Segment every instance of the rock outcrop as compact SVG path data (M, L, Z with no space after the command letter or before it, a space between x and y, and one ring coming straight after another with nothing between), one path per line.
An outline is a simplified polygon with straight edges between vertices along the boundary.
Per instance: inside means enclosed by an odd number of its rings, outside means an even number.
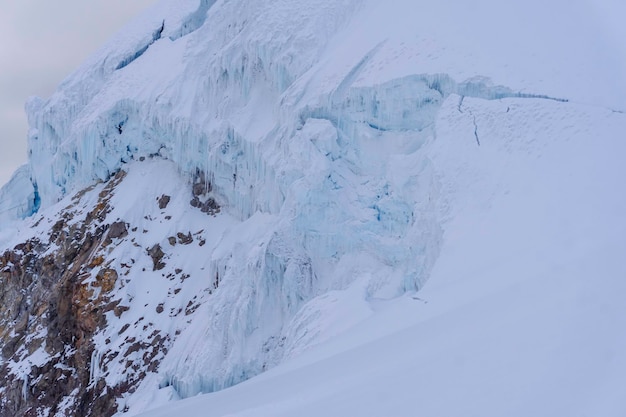
M108 215L111 211L110 199L118 185L124 180L125 172L120 170L99 192L95 202L85 213L79 204L85 195L93 195L94 186L75 195L71 204L59 212L56 222L41 217L35 227L48 220L51 225L46 235L29 238L0 255L0 377L4 382L0 388L0 417L31 416L110 416L119 410L118 399L126 393L134 391L147 372L155 371L160 358L166 353L170 336L144 325L145 338L129 335L121 342L122 350L113 346L99 350L93 337L107 328L109 316L119 320L130 307L121 304L121 297L116 291L122 287L121 278L128 273L117 269L110 253L115 246L129 243L129 224L121 220L109 221ZM97 373L105 374L109 363L124 359L125 374L113 383ZM164 267L161 258L165 255L157 243L149 253L155 261L155 270ZM129 322L120 329L120 338L134 323ZM103 343L107 346L112 342L108 339Z
M94 348L92 337L96 330L106 325L105 313L115 310L118 304L109 297L117 282L118 274L114 269L103 267L104 258L101 254L110 240L107 235L118 238L124 235L119 224L109 225L106 221L111 191L125 176L121 170L100 193L98 202L82 221L68 225L74 214L71 206L62 211L59 219L51 228L47 238L33 238L4 252L0 257L0 337L3 346L0 376L5 381L0 398L0 416L38 416L45 407L52 416L63 408L66 414L76 416L99 415L111 415L116 407L115 395L127 387L106 387L103 380L90 382L90 369ZM23 358L38 351L48 359L24 369ZM20 372L16 372L15 364L21 364ZM95 280L90 279L96 269Z

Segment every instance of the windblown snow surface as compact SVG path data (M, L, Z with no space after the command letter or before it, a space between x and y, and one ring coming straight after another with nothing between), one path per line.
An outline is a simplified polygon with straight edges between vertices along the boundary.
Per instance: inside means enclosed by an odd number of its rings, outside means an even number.
M176 261L190 266L198 291L219 276L220 287L207 296L192 317L163 319L152 308L165 297L140 269L128 275L129 313L180 331L157 371L149 372L137 391L121 399L119 416L505 416L626 416L626 197L624 188L626 144L626 73L618 46L611 44L591 4L580 2L453 2L337 0L179 1L163 1L134 22L67 79L50 99L28 102L30 159L0 192L0 245L8 247L32 224L29 215L51 216L61 200L123 168L129 172L115 212L125 221L142 221L155 197L166 191L183 203L173 206L180 223L151 237L167 242L168 233L207 221L206 245L180 250ZM197 170L207 173L223 215L197 222L186 206ZM124 368L111 368L105 378L124 379Z

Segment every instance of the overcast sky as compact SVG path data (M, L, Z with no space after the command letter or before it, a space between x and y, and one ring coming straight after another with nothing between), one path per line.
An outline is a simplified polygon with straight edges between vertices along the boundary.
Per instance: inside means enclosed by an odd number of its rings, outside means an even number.
M15 169L26 161L26 140L27 124L24 109L25 100L32 95L48 97L65 77L132 17L157 1L155 0L0 0L0 186L6 183Z

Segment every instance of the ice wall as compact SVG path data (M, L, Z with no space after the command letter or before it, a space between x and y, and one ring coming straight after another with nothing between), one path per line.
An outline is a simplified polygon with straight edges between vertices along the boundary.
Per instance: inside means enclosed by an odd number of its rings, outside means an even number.
M315 58L357 2L308 2L306 7L290 2L269 7L268 2L230 2L213 9L213 1L190 1L181 3L164 2L149 14L134 23L65 81L49 100L31 99L27 106L31 131L29 135L30 167L34 181L39 186L43 207L50 206L64 195L97 179L104 179L130 159L159 154L175 160L184 172L192 172L196 167L207 168L213 148L232 145L232 136L245 134L248 140L258 141L277 124L272 112L282 91L311 66ZM252 120L260 115L253 108L265 108L262 123ZM254 211L254 207L241 210L245 216ZM250 132L242 132L242 126L248 127Z
M361 4L360 0L213 1L164 1L99 52L66 80L49 100L33 99L27 105L30 126L28 166L21 169L0 194L0 204L12 218L28 215L97 180L105 180L130 161L161 157L173 161L190 182L198 170L207 174L220 207L242 222L236 233L249 237L244 241L224 241L211 258L210 280L219 275L220 285L203 309L202 319L189 326L164 361L158 377L162 387L173 387L181 398L230 386L275 365L286 355L304 348L295 335L305 333L297 316L308 302L330 291L343 291L358 285L355 296L365 300L390 298L422 287L439 252L442 233L438 211L440 183L422 144L435 139L435 119L444 102L455 99L462 114L464 96L490 100L511 97L531 97L475 76L463 81L441 72L424 73L417 65L409 75L379 78L370 68L388 45L377 38L360 53L343 56L332 44Z
M29 167L25 165L19 168L12 176L8 184L0 189L0 225L7 225L12 221L30 216L39 210L41 203L37 185L32 181Z
M219 150L211 156L208 167L223 198L236 208L246 231L267 227L257 213L266 212L274 222L265 233L251 239L254 244L230 248L225 242L220 253L213 254L213 271L224 281L204 311L210 322L190 326L170 353L160 371L159 382L162 388L173 387L181 397L219 390L242 381L279 363L283 358L303 349L312 339L317 320L297 315L308 302L332 290L343 291L356 286L363 289L354 295L366 300L395 297L405 292L419 289L427 279L438 253L442 237L438 177L421 145L433 139L435 118L444 102L453 100L461 113L465 111L462 94L486 100L522 96L503 87L490 85L484 78L457 83L444 74L411 76L368 87L349 87L342 96L335 92L317 97L317 102L304 105L286 122L274 128L259 143L225 130ZM264 193L243 195L244 190L252 191L261 186Z

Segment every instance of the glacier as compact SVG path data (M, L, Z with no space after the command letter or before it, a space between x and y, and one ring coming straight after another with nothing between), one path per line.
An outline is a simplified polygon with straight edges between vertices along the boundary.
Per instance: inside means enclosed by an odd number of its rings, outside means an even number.
M120 407L142 412L155 391L173 400L223 390L299 356L372 316L372 306L422 291L447 254L456 219L491 208L502 195L524 188L523 180L510 172L531 172L537 154L557 138L560 145L587 144L598 131L611 147L624 122L623 99L597 93L612 90L622 80L602 76L602 60L563 74L562 62L551 57L533 62L528 54L499 45L515 35L494 39L492 29L506 22L495 1L485 1L470 11L452 1L421 7L407 0L387 5L365 0L255 1L163 0L131 24L65 80L49 99L33 98L27 103L29 160L0 191L0 216L3 226L37 214L45 215L77 192L127 169L131 178L146 169L151 190L163 184L174 195L173 177L190 187L203 174L225 216L224 229L212 250L198 253L204 268L195 272L206 282L220 282L171 346L158 370L148 375L136 394L121 399ZM540 55L548 52L539 37L527 40ZM554 31L539 17L538 34ZM148 285L134 275L137 295ZM91 373L94 380L103 376L95 365ZM347 324L328 323L343 315ZM596 75L597 83L588 83L588 73ZM480 55L497 46L486 59ZM340 306L355 307L348 314Z
M18 168L9 181L10 186L8 185L0 189L0 222L7 224L17 219L22 219L31 216L39 210L41 202L38 190L37 184L33 182L29 172L29 167L25 165Z

